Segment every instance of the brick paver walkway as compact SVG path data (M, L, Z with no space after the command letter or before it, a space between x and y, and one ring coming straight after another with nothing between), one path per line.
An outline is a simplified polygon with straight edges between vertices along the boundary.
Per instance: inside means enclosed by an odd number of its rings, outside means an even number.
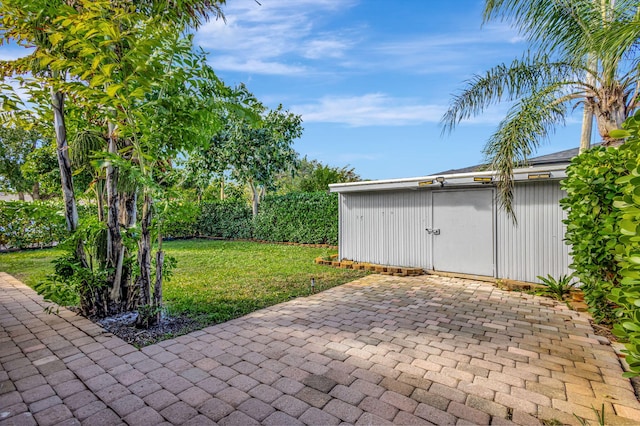
M44 313L45 302L33 291L7 274L0 275L0 425L58 424L109 425L207 424L238 425L356 424L361 425L406 424L539 424L541 420L578 424L573 414L595 420L593 407L600 408L604 403L608 424L640 424L640 406L607 340L594 335L586 316L547 299L499 290L486 283L430 276L401 278L373 275L323 293L287 302L226 323L137 350L85 319L61 308L57 314Z

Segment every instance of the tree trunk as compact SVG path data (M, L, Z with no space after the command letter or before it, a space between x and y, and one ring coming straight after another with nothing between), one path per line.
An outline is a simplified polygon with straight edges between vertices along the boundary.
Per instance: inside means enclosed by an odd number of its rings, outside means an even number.
M35 182L33 185L32 190L32 198L35 202L35 200L39 200L41 199L40 194L40 186L39 182Z
M610 137L610 132L613 130L621 129L624 122L629 114L628 108L625 102L624 89L619 85L612 87L607 87L601 88L598 94L598 102L593 104L593 110L599 132L605 146L620 146L624 141L624 139L618 139Z
M224 174L221 174L220 187L220 200L224 200L225 198L225 179Z
M137 193L135 192L129 193L119 194L119 220L121 225L127 228L131 228L136 225L137 216L136 218L137 212L136 207L137 197Z
M78 215L74 193L71 166L68 150L68 144L66 134L66 127L64 117L64 93L55 91L53 87L50 90L51 101L54 117L54 127L56 139L57 150L56 150L61 179L61 183L63 199L65 210L65 217L67 226L67 230L72 232L76 230L78 226Z
M18 192L18 200L21 201L25 201L25 193L21 191L22 192Z
M61 180L61 184L67 230L72 233L77 230L79 222L78 214L73 185L73 181L70 158L68 151L68 145L64 115L64 94L51 87L50 90L51 103L54 117L54 128L56 140L56 151ZM88 265L84 251L83 240L79 239L76 245L75 254L82 267L87 268Z
M587 97L584 102L584 106L579 153L581 153L587 150L591 147L591 141L593 124L594 108L594 99L591 97ZM597 67L597 60L592 53L587 56L587 63L589 70L595 71ZM585 82L589 87L593 87L597 84L594 75L587 71L585 78Z
M162 298L162 285L163 277L162 273L164 260L164 253L162 249L162 238L160 235L158 238L159 243L159 247L156 256L156 273L154 290L153 299L153 303L155 310L155 321L156 323L160 322L161 318Z
M96 197L98 213L98 219L100 222L104 222L104 181L99 178L96 182Z
M254 184L253 182L249 182L249 184L252 194L252 214L254 219L257 215L258 213L259 201L259 196L258 189Z
M587 102L585 102L584 107L583 117L580 142L579 153L582 153L587 150L591 147L591 142L593 122L593 111L591 105Z
M151 230L152 208L152 198L147 194L145 194L143 203L141 223L141 234L139 242L138 259L138 263L140 271L137 283L137 287L139 291L139 305L149 305L151 302L150 287L151 289Z
M118 172L111 162L106 169L107 210L107 226L108 230L107 249L107 266L114 269L109 278L110 296L110 300L115 303L119 303L121 299L121 286L122 270L124 255L119 220L119 199L117 191ZM111 154L117 154L116 140L114 132L114 125L110 122L107 128L109 128L108 151Z
M120 194L120 219L121 225L128 229L134 228L136 226L137 216L137 192ZM135 309L137 305L135 286L132 282L132 268L128 267L125 267L122 274L121 289L124 308L127 310ZM125 256L129 255L125 246Z

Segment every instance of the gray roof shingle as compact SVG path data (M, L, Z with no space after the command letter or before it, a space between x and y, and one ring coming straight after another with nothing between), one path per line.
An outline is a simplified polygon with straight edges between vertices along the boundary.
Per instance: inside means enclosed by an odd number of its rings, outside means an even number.
M565 150L528 159L525 163L520 165L520 167L545 165L556 164L568 164L572 158L578 155L579 148L570 148L572 149ZM437 175L452 174L474 172L488 170L488 164L481 164L457 169L452 169L430 174L433 175Z

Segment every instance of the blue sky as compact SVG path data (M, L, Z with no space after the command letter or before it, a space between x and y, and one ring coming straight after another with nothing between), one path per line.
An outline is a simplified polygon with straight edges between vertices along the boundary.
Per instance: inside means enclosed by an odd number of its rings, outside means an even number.
M502 62L508 62L526 52L527 45L507 23L496 22L482 26L483 0L431 1L423 0L258 0L228 0L224 9L227 21L210 21L198 30L195 41L209 53L209 61L219 75L229 86L243 82L266 106L275 107L281 102L291 112L302 115L304 132L294 147L301 154L333 166L352 166L363 179L380 179L419 176L483 162L482 148L506 111L506 106L496 107L475 119L460 125L451 135L443 135L440 120L454 94L463 89L465 80ZM538 151L539 155L579 146L580 112L576 110L575 116ZM0 48L0 59L13 59L20 53L9 45Z
M279 103L303 118L304 134L294 145L299 153L334 166L351 165L365 179L380 179L418 176L483 162L482 148L506 110L506 106L498 107L467 123L460 125L451 135L443 135L440 120L452 97L474 73L480 73L502 62L509 62L526 51L527 43L506 23L496 22L482 26L483 0L432 1L418 0L387 1L374 0L260 0L260 5L253 0L229 0L225 10L227 22L211 21L198 31L196 42L209 52L210 62L220 77L229 84L244 82L257 97L273 108ZM560 129L537 153L542 154L579 146L580 115L578 110L566 127Z

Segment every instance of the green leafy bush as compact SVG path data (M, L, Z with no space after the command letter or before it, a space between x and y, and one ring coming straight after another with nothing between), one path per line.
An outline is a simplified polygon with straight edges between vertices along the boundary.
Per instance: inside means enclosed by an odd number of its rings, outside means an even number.
M253 230L251 209L246 202L239 200L221 200L223 201L206 202L202 203L196 225L199 235L229 239L242 239L251 238Z
M561 201L561 205L567 212L565 240L571 247L573 262L571 266L579 280L583 283L581 287L590 311L596 321L608 324L615 322L615 304L608 297L614 288L619 287L619 267L615 258L616 247L619 243L619 225L622 213L613 206L614 198L620 195L620 186L616 181L627 173L627 163L630 158L630 151L613 148L595 147L574 158L567 170L567 178L561 183L568 196Z
M184 238L196 236L199 232L198 227L198 219L201 214L201 207L198 203L181 201L168 201L161 214L162 220L162 229L163 237L168 238Z
M324 192L315 193L293 193L276 196L269 196L261 203L260 212L256 218L254 236L258 239L270 241L307 243L312 244L337 244L338 238L338 195Z
M62 210L62 205L50 202L0 201L0 246L21 249L25 248L50 246L62 240L66 235L66 225Z
M618 262L619 286L613 289L608 298L619 307L616 311L617 321L613 330L614 334L625 342L628 363L631 371L624 375L629 376L635 376L640 375L640 112L636 114L625 122L627 141L619 150L627 155L629 159L627 166L629 173L617 180L622 194L615 199L614 205L617 209L620 219L619 224L620 234L619 243L616 247L616 258Z

